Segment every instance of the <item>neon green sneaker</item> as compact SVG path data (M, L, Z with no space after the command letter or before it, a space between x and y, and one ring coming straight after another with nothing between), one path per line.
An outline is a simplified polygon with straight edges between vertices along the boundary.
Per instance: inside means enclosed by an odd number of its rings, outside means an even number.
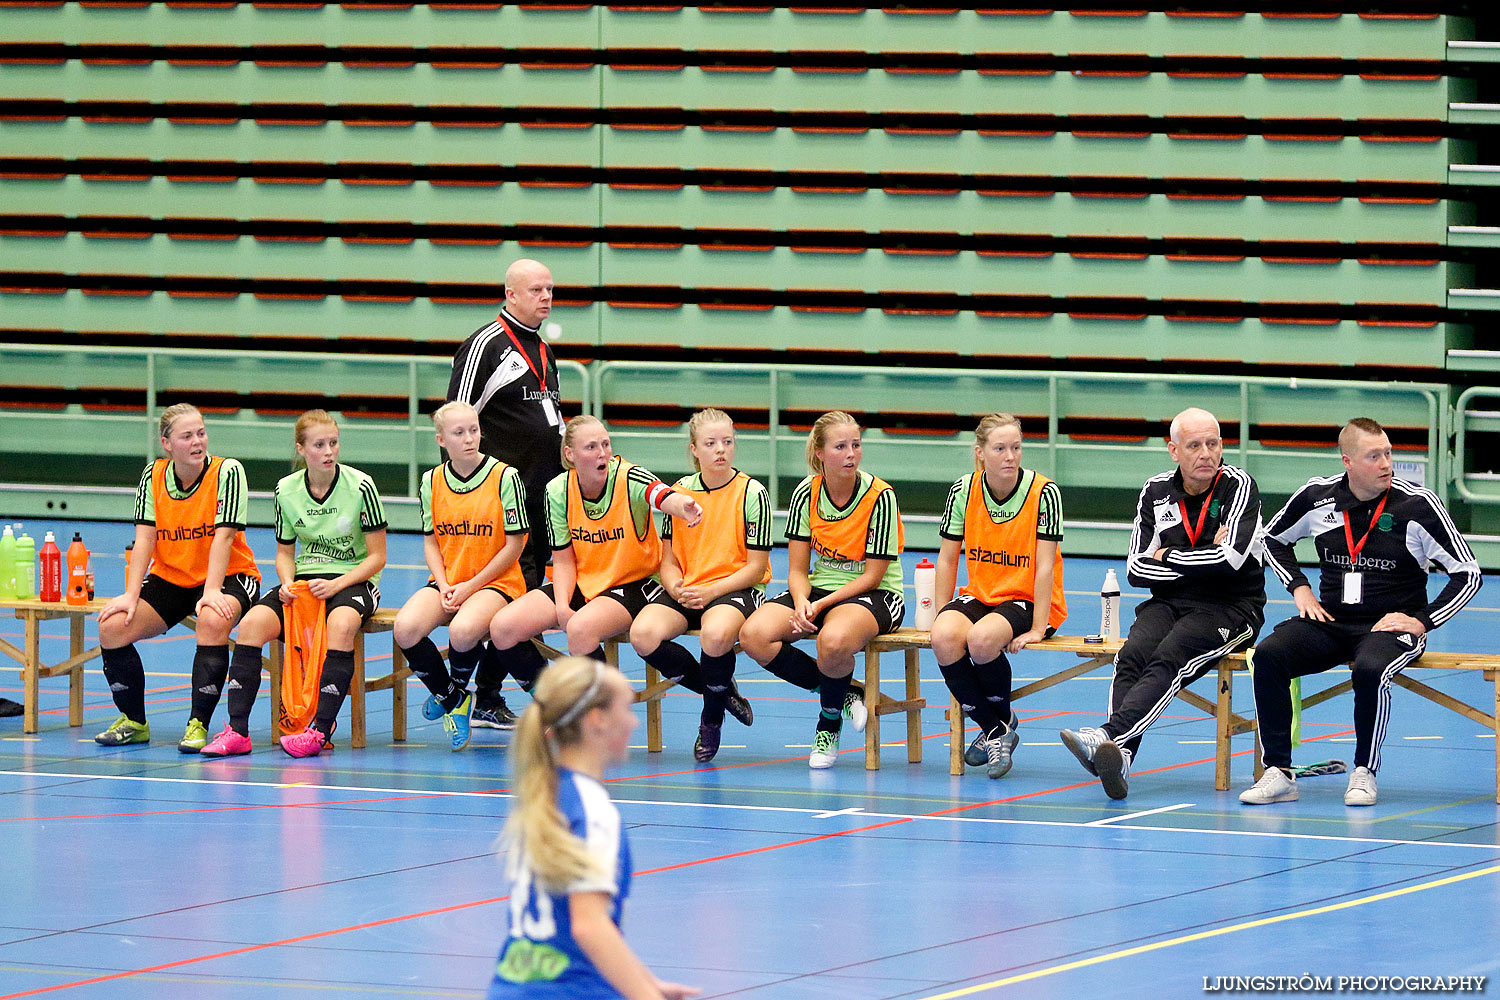
M205 724L193 717L187 725L183 736L178 745L178 752L185 754L195 754L200 752L208 742L208 737Z
M109 728L95 737L95 742L102 746L117 746L148 743L150 739L149 723L135 723L125 715L121 714Z

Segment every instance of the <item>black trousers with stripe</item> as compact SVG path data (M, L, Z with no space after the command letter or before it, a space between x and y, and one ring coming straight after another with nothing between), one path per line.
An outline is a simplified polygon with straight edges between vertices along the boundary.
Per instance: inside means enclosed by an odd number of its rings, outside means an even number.
M1237 605L1177 599L1152 598L1139 607L1126 641L1116 657L1110 695L1111 714L1102 729L1134 757L1143 734L1165 710L1179 690L1214 667L1223 655L1251 644L1262 622L1257 610Z
M1324 671L1352 660L1356 746L1354 765L1378 771L1381 748L1389 721L1392 679L1404 667L1419 658L1425 647L1425 637L1403 632L1371 632L1370 623L1356 624L1293 618L1279 624L1254 653L1254 683L1257 719L1266 767L1290 768L1292 707L1289 689L1290 679Z

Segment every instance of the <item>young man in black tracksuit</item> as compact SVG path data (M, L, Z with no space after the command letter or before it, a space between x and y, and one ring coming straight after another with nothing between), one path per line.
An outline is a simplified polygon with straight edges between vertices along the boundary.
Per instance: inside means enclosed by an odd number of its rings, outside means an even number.
M1182 688L1215 666L1223 655L1250 644L1263 623L1264 582L1259 493L1253 478L1245 471L1222 464L1222 442L1217 420L1209 412L1191 407L1172 421L1168 451L1179 468L1149 479L1141 491L1126 567L1131 584L1151 589L1152 597L1139 607L1127 639L1115 658L1109 719L1100 727L1061 731L1061 740L1089 772L1098 776L1109 798L1120 799L1128 793L1128 775L1142 736Z
M1291 770L1291 678L1319 672L1352 660L1356 741L1354 766L1345 795L1346 806L1367 806L1376 803L1376 774L1389 718L1391 682L1395 675L1423 654L1426 634L1451 618L1480 590L1481 573L1473 555L1434 493L1392 475L1391 444L1378 422L1358 417L1343 428L1339 440L1345 475L1312 479L1294 494L1266 528L1267 561L1294 599L1299 616L1281 623L1254 652L1254 687L1265 771L1258 782L1239 797L1247 805L1296 800L1299 792ZM1294 543L1312 536L1322 572L1318 598L1297 563ZM1451 577L1436 600L1427 600L1427 564L1436 562Z
M472 333L457 350L446 399L470 403L480 416L482 454L495 456L518 470L525 488L525 504L532 531L519 561L528 589L540 587L548 560L545 502L546 484L562 471L560 446L563 426L557 365L539 332L552 307L553 281L550 271L538 261L522 258L512 263L505 274L505 305L495 320ZM478 668L471 724L476 727L512 729L516 720L499 692L505 674L488 649Z

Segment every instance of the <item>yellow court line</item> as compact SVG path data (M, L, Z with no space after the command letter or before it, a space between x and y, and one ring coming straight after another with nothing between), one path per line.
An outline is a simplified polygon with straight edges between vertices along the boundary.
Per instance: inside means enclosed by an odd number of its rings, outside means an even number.
M1063 964L928 997L920 1000L949 1000L1044 977L1155 951L1178 945L1205 940L1244 930L1258 928L1305 917L1334 912L1448 885L1500 872L1500 866L1493 866L1485 869L1343 902L1251 921L1162 941Z

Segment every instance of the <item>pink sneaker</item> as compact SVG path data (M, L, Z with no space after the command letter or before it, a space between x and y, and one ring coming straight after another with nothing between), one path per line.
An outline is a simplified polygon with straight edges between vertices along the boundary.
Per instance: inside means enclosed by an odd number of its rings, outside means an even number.
M213 757L221 757L250 754L252 748L252 742L248 736L239 734L227 724L224 731L217 736L200 751L200 756Z
M297 758L317 756L326 749L332 750L331 741L313 726L309 726L304 732L286 735L280 738L280 746L288 755Z

